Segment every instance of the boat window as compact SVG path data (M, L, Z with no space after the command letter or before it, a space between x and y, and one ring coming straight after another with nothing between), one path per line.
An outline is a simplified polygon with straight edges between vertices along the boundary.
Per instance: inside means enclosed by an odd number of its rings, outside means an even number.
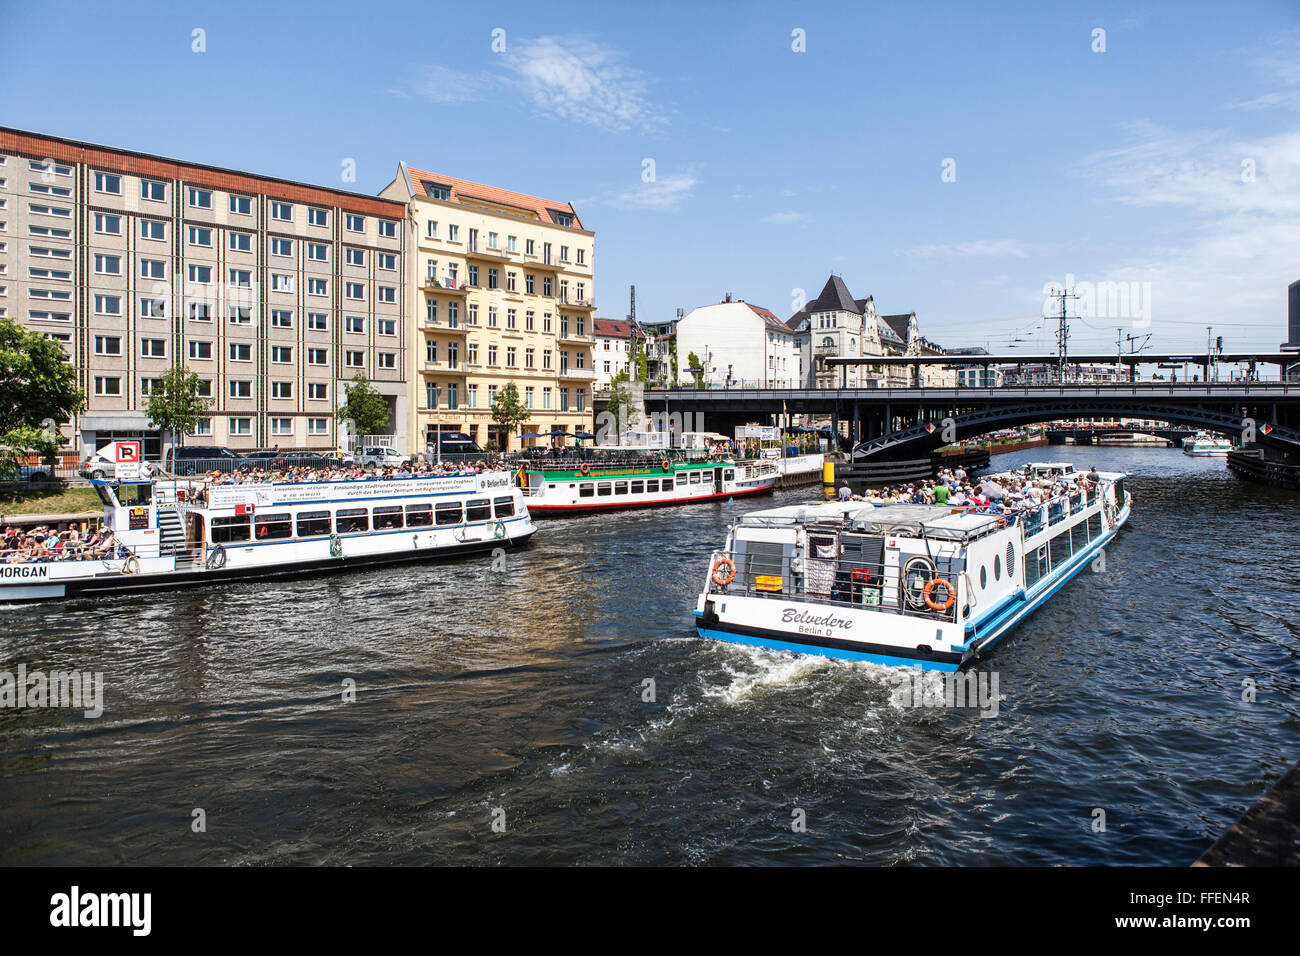
M1095 539L1102 534L1102 520L1100 512L1096 512L1088 518L1089 531L1091 539Z
M1068 529L1059 533L1049 541L1049 551L1051 568L1055 569L1065 563L1071 557L1071 542L1070 533Z
M145 483L120 484L116 495L123 506L141 506L148 505L152 499L152 485Z
M406 505L406 527L427 527L433 524L432 508L429 504Z
M307 537L327 535L332 532L331 516L328 511L319 511L315 512L300 512L297 517L297 536L302 537Z
M688 482L688 476L686 472L681 472L676 475L676 485L686 485Z
M642 480L638 480L630 482L630 494L645 494L645 482Z
M614 483L614 493L617 495L624 495L628 494L629 484L627 481L618 481Z
M374 530L388 530L399 529L403 527L403 510L401 506L386 506L373 508Z
M1071 528L1073 551L1077 552L1085 548L1089 542L1088 522L1082 520Z
M1006 551L1006 567L1009 578L1013 578L1016 556L1015 549L1013 543L1008 543Z
M500 518L512 517L515 513L514 500L512 496L501 496L493 499L495 517Z
M272 514L255 514L254 521L256 538L260 541L274 539L290 538L293 533L292 515L288 513L274 513Z
M1001 555L995 555L993 569L994 567L994 580L999 582L1001 575Z
M980 589L983 590L987 588L987 566L981 566L980 573Z
M435 507L435 521L438 526L453 525L462 523L462 506L460 502L452 503L438 503Z
M601 482L597 484L597 492L598 496L608 496L612 494L612 484L608 482Z
M1026 588L1032 587L1046 572L1047 556L1047 546L1042 546L1029 553L1025 559L1025 584Z
M369 530L369 516L366 508L358 509L339 509L336 513L336 525L338 533L346 533L365 532Z
M217 517L211 518L210 540L214 543L222 543L249 540L251 531L249 517L245 515Z
M594 485L590 483L585 483L579 486L579 497L590 497L594 496L595 490Z
M489 499L470 499L466 504L466 519L467 523L483 522L491 520L491 511Z
M647 493L657 493L659 490L659 479L650 479L645 482Z
M701 484L701 474L698 470L690 473L690 479L689 477L690 484Z
M734 469L729 469L725 471L725 480L729 482L734 480Z

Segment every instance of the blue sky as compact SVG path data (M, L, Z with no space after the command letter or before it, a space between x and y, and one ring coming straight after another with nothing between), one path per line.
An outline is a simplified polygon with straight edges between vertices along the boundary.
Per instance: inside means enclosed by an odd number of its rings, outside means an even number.
M621 318L634 282L641 320L661 319L732 293L787 317L835 271L883 313L917 311L922 331L940 344L1053 349L1052 323L1041 323L1045 286L1073 276L1083 290L1118 282L1133 293L1127 309L1099 294L1073 328L1072 346L1113 351L1117 327L1169 350L1202 347L1210 324L1230 348L1273 348L1284 338L1285 287L1300 276L1300 3L1240 3L762 4L225 4L187 10L173 4L128 4L108 16L92 4L10 5L0 51L6 125L373 193L391 180L398 161L575 204L596 237L598 314ZM339 180L344 159L356 160L356 184ZM192 52L193 29L205 30L206 53ZM941 181L945 158L955 160L955 181ZM494 30L504 30L504 52L493 52ZM805 52L794 52L794 30L803 30Z

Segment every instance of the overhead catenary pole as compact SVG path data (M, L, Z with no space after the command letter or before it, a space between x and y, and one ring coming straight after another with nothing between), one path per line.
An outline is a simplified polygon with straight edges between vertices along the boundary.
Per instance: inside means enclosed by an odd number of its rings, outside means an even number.
M1058 382L1062 384L1066 383L1068 363L1068 337L1069 333L1068 320L1074 317L1067 314L1067 300L1080 298L1077 294L1069 292L1063 287L1059 293L1055 293L1050 297L1060 300L1059 322L1057 335L1058 341Z

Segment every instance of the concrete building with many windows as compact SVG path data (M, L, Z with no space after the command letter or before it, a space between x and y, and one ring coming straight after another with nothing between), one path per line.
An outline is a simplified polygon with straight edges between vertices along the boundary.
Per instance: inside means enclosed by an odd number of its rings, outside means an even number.
M401 202L0 127L0 313L63 344L86 392L89 406L64 431L82 454L113 439L142 439L147 459L160 457L160 437L146 413L151 388L168 368L179 364L198 374L213 402L211 416L188 441L247 449L278 446L332 448L340 441L335 415L345 383L359 371L389 400L398 444L405 444L409 410L405 207Z
M465 432L480 444L493 440L501 449L520 447L519 432L509 436L491 420L491 404L500 389L513 382L532 416L522 431L579 433L592 427L594 278L594 237L570 205L416 169L401 162L396 178L380 195L407 205L408 286L412 312L410 340L413 366L409 414L421 446L440 430Z
M795 332L769 310L728 296L722 302L696 308L676 322L675 331L678 382L691 383L696 373L691 372L691 354L700 362L698 374L706 387L727 388L798 388L801 378L799 349Z

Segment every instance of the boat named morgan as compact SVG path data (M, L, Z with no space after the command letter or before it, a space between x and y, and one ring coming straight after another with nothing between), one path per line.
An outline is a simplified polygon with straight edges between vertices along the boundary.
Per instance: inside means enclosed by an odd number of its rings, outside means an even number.
M103 526L112 532L111 547L94 554L31 559L0 564L0 601L35 601L84 595L196 586L222 581L301 575L383 563L437 559L516 546L528 540L536 529L509 471L472 474L302 482L211 483L203 480L163 479L91 481L104 505Z

